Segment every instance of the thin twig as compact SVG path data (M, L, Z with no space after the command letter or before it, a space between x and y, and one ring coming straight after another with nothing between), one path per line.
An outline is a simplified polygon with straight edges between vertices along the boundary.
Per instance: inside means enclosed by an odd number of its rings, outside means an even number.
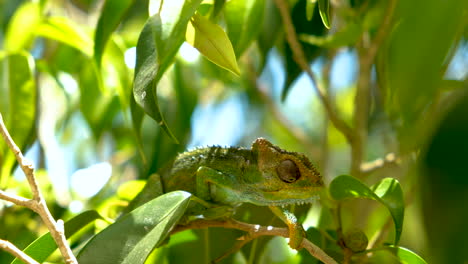
M55 221L50 212L38 186L34 173L34 169L32 163L24 157L20 149L15 143L9 133L3 121L3 118L0 112L0 132L5 141L14 154L29 183L33 197L31 200L5 193L6 192L1 192L2 196L0 198L6 198L5 200L12 202L18 205L25 206L29 208L40 215L55 241L64 259L66 264L76 264L78 263L69 246L64 233L64 228L62 220Z
M0 239L0 248L11 254L17 258L25 263L30 264L38 264L40 263L33 259L15 246L10 242L5 240Z
M359 68L359 74L357 82L357 88L354 103L355 106L353 115L354 119L354 139L351 143L351 175L357 177L361 177L362 173L360 169L366 147L366 141L368 129L368 121L370 105L370 89L372 66L374 62L377 52L383 41L388 34L390 28L393 15L396 4L396 0L390 0L388 6L387 11L380 27L373 40L369 42L368 39L368 34L363 34L361 41L358 46Z
M301 45L298 40L296 32L289 14L289 9L288 5L287 0L275 0L277 6L280 12L285 28L286 38L291 48L293 54L293 58L295 62L299 65L302 70L306 72L312 83L315 88L319 98L324 106L330 120L336 128L338 130L343 134L350 144L353 140L353 130L337 115L336 111L326 95L325 89L321 86L311 69L308 63L305 58L304 52Z
M229 219L224 221L216 220L211 220L199 219L191 222L186 225L180 225L175 227L171 234L173 234L187 230L192 229L202 229L210 227L220 227L233 229L237 229L248 233L247 236L247 240L251 237L255 238L261 236L276 236L289 237L289 230L286 228L281 228L268 226L268 227L250 224L238 221L233 219ZM328 255L320 248L308 240L309 239L304 238L301 243L301 246L307 250L310 254L319 260L326 264L336 264L338 263Z
M22 206L30 208L33 206L34 201L14 194L10 194L1 190L0 191L0 199Z
M364 163L361 164L360 169L362 174L367 175L372 173L380 169L393 165L397 165L401 163L401 159L396 157L394 153L389 153L383 158L379 158L373 161Z

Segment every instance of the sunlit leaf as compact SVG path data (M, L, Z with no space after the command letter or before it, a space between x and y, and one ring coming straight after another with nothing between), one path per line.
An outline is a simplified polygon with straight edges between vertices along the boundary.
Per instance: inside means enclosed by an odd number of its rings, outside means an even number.
M383 248L383 250L388 250L396 256L397 256L402 263L409 264L427 264L427 262L415 253L406 248L395 246L391 246Z
M188 26L186 37L186 41L198 50L209 60L221 67L226 69L237 75L240 75L240 71L238 67L235 54L231 43L222 28L199 14L195 14L191 20L192 27Z
M313 15L315 7L316 7L317 0L307 0L306 7L306 14L307 18L309 21L312 20Z
M144 263L146 259L153 249L161 245L171 230L177 223L180 218L184 213L190 200L190 194L182 191L177 191L162 195L141 206L124 216L114 223L96 235L79 253L78 259L81 264L94 263L106 264L123 263L135 264Z
M395 238L394 243L397 244L401 235L404 216L404 206L403 193L400 184L396 179L390 178L385 178L370 188L368 187L357 179L351 176L346 175L342 175L335 178L330 184L329 191L332 198L339 201L351 198L363 198L375 200L387 207L393 219L395 228Z
M8 25L5 37L5 46L6 50L14 52L23 50L29 47L35 35L36 29L41 22L40 6L36 3L30 2L28 1L23 4L14 14Z
M81 62L83 66L79 75L79 86L81 95L80 98L80 109L85 119L93 132L95 137L98 139L106 127L109 127L112 122L114 116L119 109L119 104L117 96L112 93L105 92L103 81L93 60L90 58Z
M131 181L128 181L118 187L117 194L118 197L126 200L130 200L134 199L137 194L142 190L145 184L145 181L141 180L135 180Z
M143 108L145 112L160 124L164 130L173 140L177 142L177 140L167 126L160 111L157 99L157 87L161 77L174 60L175 55L185 38L185 33L188 22L201 2L201 0L187 1L177 0L171 1L163 1L160 7L161 12L155 14L148 19L140 35L137 46L137 55L133 91L136 102Z
M263 21L263 15L265 7L265 3L264 0L238 0L234 1L230 1L225 4L224 11L224 15L226 20L227 32L237 57L240 57L245 50L258 35L261 29L261 24Z
M91 38L76 24L71 21L71 20L64 17L50 17L42 24L37 28L36 34L51 39L58 41L77 49L86 55L90 57L92 56L93 42Z
M121 21L122 18L130 7L134 0L106 0L102 9L100 15L95 33L94 40L94 57L98 65L100 65L103 51L104 51L107 42L112 33L117 27Z
M44 262L57 248L56 243L50 234L51 233L46 233L27 246L23 251L25 253L40 263ZM68 221L64 224L65 232L65 236L68 238L72 236L83 228L90 223L98 219L103 218L95 211L86 211L76 216ZM10 263L13 264L22 264L23 262L17 259L16 259Z
M125 110L129 108L130 104L130 99L132 95L132 88L131 71L125 63L125 53L126 47L123 39L115 35L110 38L107 45L106 51L103 55L101 66L97 68L97 72L100 72L103 80L103 89L104 93L118 94L121 108Z
M0 52L0 83L5 84L0 86L0 110L3 116L7 128L14 141L22 150L35 139L34 132L36 113L37 89L34 78L35 65L32 56L26 53L4 54L3 56ZM9 150L3 140L0 140L0 157L1 169L0 178L10 174L15 162L15 158L13 152Z
M320 16L324 25L327 29L330 29L331 25L330 14L330 4L329 0L318 0L318 4Z

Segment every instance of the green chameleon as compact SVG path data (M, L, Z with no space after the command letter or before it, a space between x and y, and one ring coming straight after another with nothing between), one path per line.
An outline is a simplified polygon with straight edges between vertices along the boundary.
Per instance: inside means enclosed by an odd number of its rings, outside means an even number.
M212 219L228 217L232 214L234 208L243 203L250 203L260 206L267 206L289 227L290 247L298 250L305 234L301 225L297 222L296 217L283 207L288 205L310 203L315 200L323 188L324 184L321 176L304 154L286 151L274 145L265 139L259 137L253 143L250 149L231 147L226 148L218 147L199 148L179 155L171 166L159 174L153 174L144 188L130 204L128 211L164 193L177 190L182 190L192 193L198 205L194 207L186 214L199 215Z

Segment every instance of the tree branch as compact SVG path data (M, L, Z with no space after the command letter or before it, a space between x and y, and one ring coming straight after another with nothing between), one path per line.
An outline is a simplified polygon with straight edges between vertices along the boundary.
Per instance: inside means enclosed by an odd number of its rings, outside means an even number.
M40 264L35 260L33 259L15 246L10 242L5 240L0 239L0 248L11 254L17 258L25 263L30 264Z
M13 203L17 205L23 206L25 207L32 208L33 206L34 201L25 198L14 194L10 194L1 190L0 191L0 199Z
M370 162L362 163L360 167L361 173L365 175L368 175L380 169L393 165L397 165L401 163L401 159L396 157L394 153L389 153L383 158L379 158L375 160Z
M173 234L191 229L202 229L210 227L219 227L237 229L248 233L248 234L240 238L249 241L261 236L276 236L289 237L289 232L287 228L281 228L268 226L268 227L250 224L231 219L225 220L226 221L214 220L199 219L191 222L186 225L178 225L172 230L171 234ZM320 248L305 238L302 241L301 246L307 250L314 257L326 264L336 264L338 263L329 256ZM245 243L240 243L232 248L234 249L238 247L247 244ZM232 249L228 252L232 253ZM222 257L226 257L225 253Z
M362 172L360 169L366 147L366 143L368 124L368 120L370 105L370 88L372 67L379 48L389 31L394 11L396 4L396 0L390 0L388 4L387 11L380 27L373 40L369 42L367 34L364 34L358 47L359 67L359 74L357 82L357 89L354 102L355 107L353 115L354 119L354 127L355 137L351 144L352 157L351 158L351 175L358 177L362 177Z
M300 67L304 71L305 71L313 84L320 99L327 113L330 120L336 128L338 130L343 134L350 144L353 140L354 136L353 131L337 114L332 104L326 95L325 89L321 86L311 69L308 63L305 58L304 52L301 45L298 40L297 35L290 17L289 13L289 9L288 5L287 0L274 0L280 12L285 28L286 37L292 51L294 60Z
M67 264L78 264L78 263L69 246L64 233L64 228L62 220L55 221L50 212L38 186L34 173L34 170L32 162L26 159L19 148L15 143L9 133L3 121L3 118L0 112L0 133L10 149L12 150L15 156L29 183L33 197L31 200L9 194L2 191L0 194L0 199L1 198L19 205L28 207L35 212L40 215L55 241L64 259Z

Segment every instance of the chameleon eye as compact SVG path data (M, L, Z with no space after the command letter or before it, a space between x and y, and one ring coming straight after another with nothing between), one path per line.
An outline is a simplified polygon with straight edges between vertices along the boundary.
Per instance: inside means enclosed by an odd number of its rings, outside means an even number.
M297 166L293 161L289 160L283 160L277 167L276 169L279 176L281 180L287 183L292 183L296 181L300 178L300 172Z

